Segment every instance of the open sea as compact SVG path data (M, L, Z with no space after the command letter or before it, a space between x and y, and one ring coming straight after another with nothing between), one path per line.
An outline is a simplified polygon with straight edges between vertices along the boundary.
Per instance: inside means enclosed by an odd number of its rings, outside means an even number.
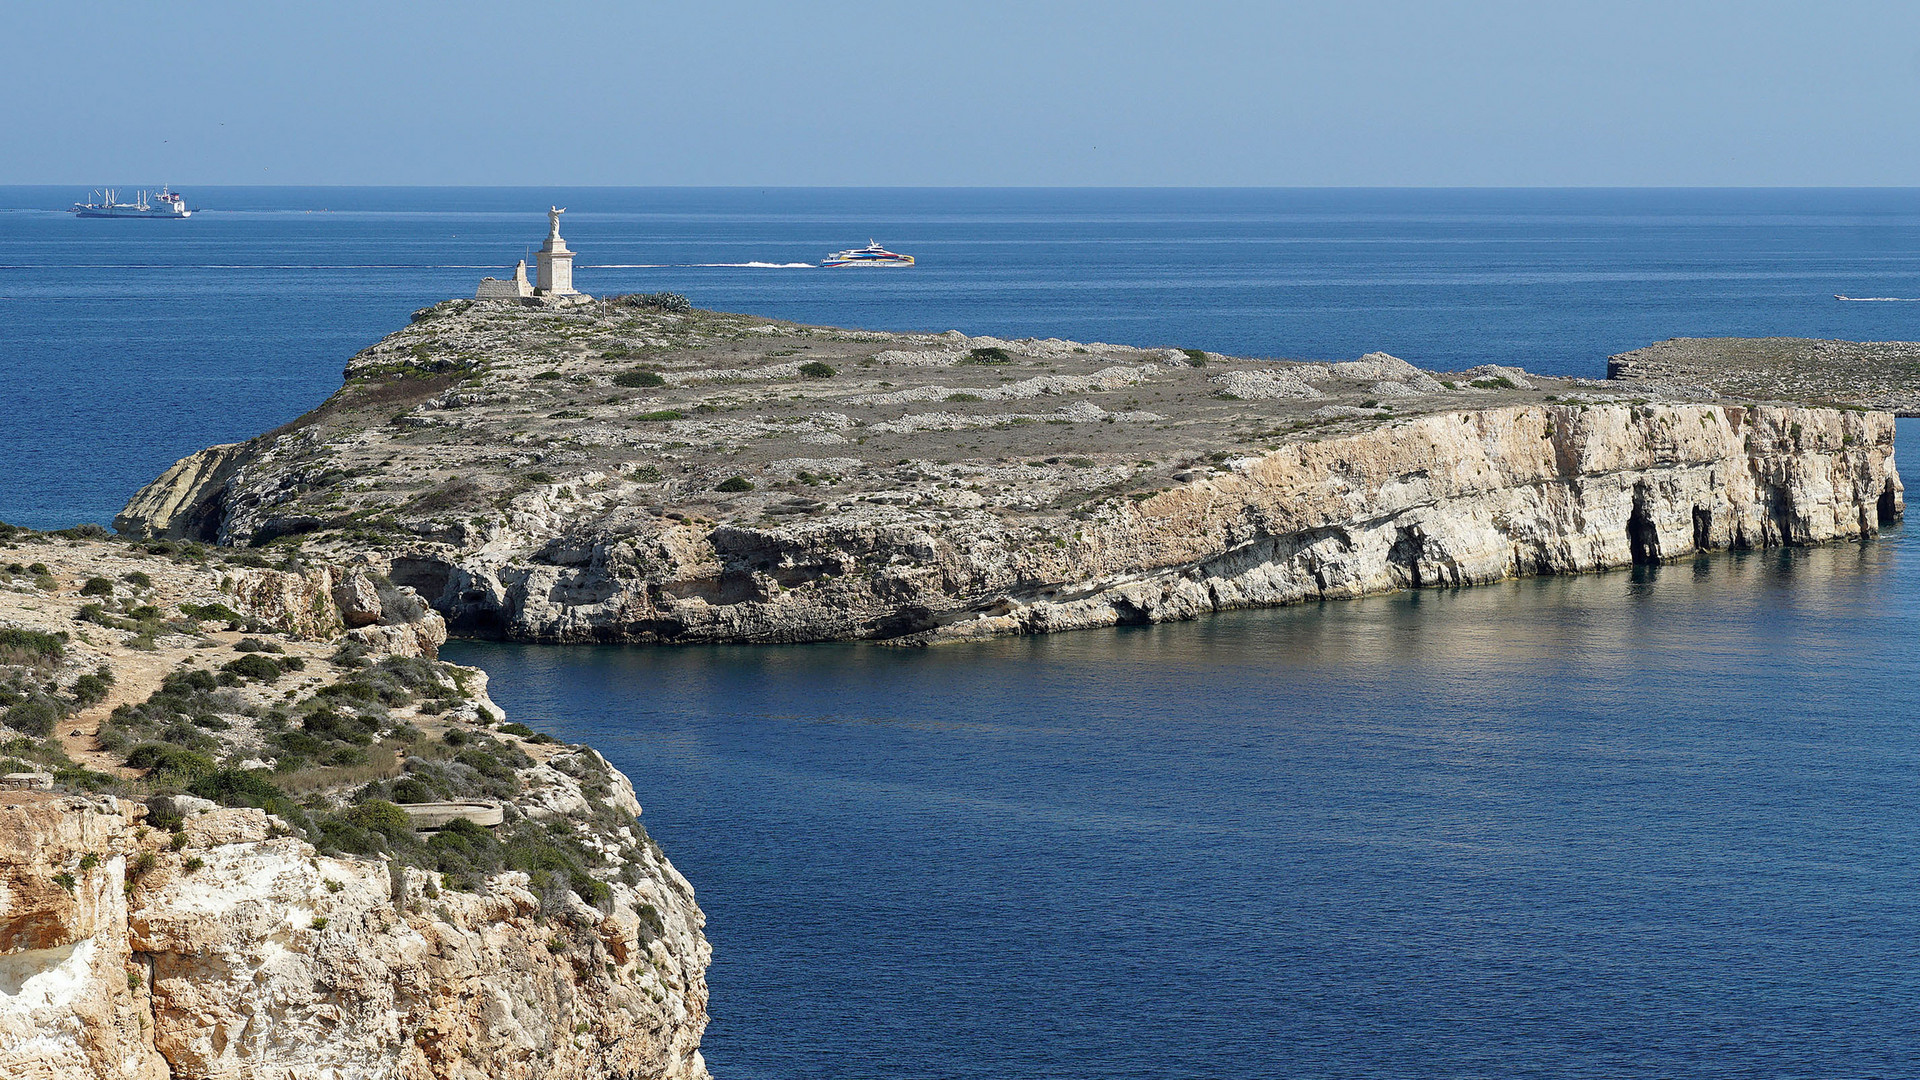
M496 701L561 738L591 742L635 780L649 828L697 888L715 948L707 1058L719 1080L858 1078L1920 1076L1920 530L1895 529L1868 545L1704 557L1658 568L1227 615L1192 623L909 651L860 646L650 649L454 643L443 655L488 669ZM579 287L594 293L677 290L701 305L826 324L1186 346L1254 356L1345 359L1377 348L1439 370L1490 362L1599 377L1607 355L1671 336L1727 334L1916 339L1920 300L1920 191L1369 191L190 189L188 222L78 220L57 212L84 190L0 187L0 520L42 527L108 520L136 488L185 453L282 424L336 389L345 359L426 305L505 272L544 235L546 205L562 204ZM912 271L827 271L799 265L871 238L921 260Z

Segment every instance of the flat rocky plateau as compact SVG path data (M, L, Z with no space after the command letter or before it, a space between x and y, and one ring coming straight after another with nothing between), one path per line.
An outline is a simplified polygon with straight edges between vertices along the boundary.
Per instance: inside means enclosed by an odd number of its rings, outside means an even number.
M531 640L766 641L877 639L909 643L1191 617L1204 611L1611 566L1711 549L1867 536L1903 510L1888 416L1836 410L1734 405L1666 387L1538 377L1509 367L1431 374L1382 353L1343 361L1252 360L1187 350L809 327L633 296L566 308L446 301L350 360L340 392L275 433L190 456L136 496L115 523L126 534L303 550L364 565L418 591L460 633Z
M1889 411L1901 416L1920 416L1920 342L1869 342L1792 338L1674 338L1609 358L1608 379L1685 395L1860 407Z

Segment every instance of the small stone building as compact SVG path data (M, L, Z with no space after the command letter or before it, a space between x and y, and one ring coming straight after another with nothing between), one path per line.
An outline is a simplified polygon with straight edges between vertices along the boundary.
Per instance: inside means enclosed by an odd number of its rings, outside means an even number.
M475 299L504 299L527 298L534 295L533 288L528 278L526 262L523 258L518 263L513 277L507 281L488 276L482 278L475 294Z

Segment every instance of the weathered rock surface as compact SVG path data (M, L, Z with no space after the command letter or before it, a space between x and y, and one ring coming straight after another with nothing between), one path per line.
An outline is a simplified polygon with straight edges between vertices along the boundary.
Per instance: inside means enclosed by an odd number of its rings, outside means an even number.
M143 528L146 522L165 522L159 531L147 531L148 536L180 537L198 535L211 523L208 516L212 509L208 500L231 476L234 468L245 456L243 444L224 444L202 450L178 462L153 483L142 489L115 520L115 528L123 530Z
M117 799L9 791L0 799L0 1032L0 1075L65 1080L259 1077L426 1078L703 1078L698 1041L705 1017L703 918L684 879L652 848L630 885L616 880L607 912L581 904L558 931L518 873L502 874L478 894L429 890L426 875L363 859L321 857L303 841L276 834L263 811L223 808L187 820L185 847L170 851L165 834L134 828L146 808ZM123 890L130 855L154 863Z
M253 441L222 483L187 494L165 476L123 515L129 531L167 533L203 521L223 544L301 543L381 570L445 614L453 632L540 641L781 642L839 639L931 640L1187 618L1209 611L1547 573L1583 572L1708 550L1863 538L1904 512L1888 416L1817 408L1702 404L1659 388L1541 377L1503 366L1438 376L1382 353L1337 363L1245 361L1196 352L799 327L736 316L574 312L563 316L442 304L352 362L347 389L285 432ZM1041 399L1057 403L1050 413L1012 404ZM193 507L149 515L142 506Z
M1872 342L1787 338L1674 338L1608 358L1608 379L1700 396L1728 396L1762 402L1777 401L1847 405L1889 411L1902 416L1920 415L1920 342Z
M0 734L7 771L24 767L49 790L0 788L0 1077L408 1080L702 1078L708 948L692 890L645 832L632 785L597 754L508 723L487 696L485 673L420 658L445 637L441 616L364 566L298 561L268 567L256 554L13 532L4 537L16 564L0 570ZM444 798L483 799L491 813L444 849L400 808ZM50 716L33 711L55 701L71 706Z

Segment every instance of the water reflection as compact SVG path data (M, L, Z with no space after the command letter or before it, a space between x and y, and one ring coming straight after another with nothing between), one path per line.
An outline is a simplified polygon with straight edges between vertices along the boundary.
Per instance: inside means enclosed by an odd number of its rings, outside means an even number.
M763 1076L1619 1075L1657 1061L1664 1074L1915 1073L1920 1045L1920 732L1914 727L1920 612L1908 530L1867 545L1712 556L1656 568L1220 616L1196 622L911 651L852 645L769 648L548 648L460 644L448 656L487 667L503 705L566 738L592 742L635 778L652 830L699 888L716 945L709 1057L719 1074Z

